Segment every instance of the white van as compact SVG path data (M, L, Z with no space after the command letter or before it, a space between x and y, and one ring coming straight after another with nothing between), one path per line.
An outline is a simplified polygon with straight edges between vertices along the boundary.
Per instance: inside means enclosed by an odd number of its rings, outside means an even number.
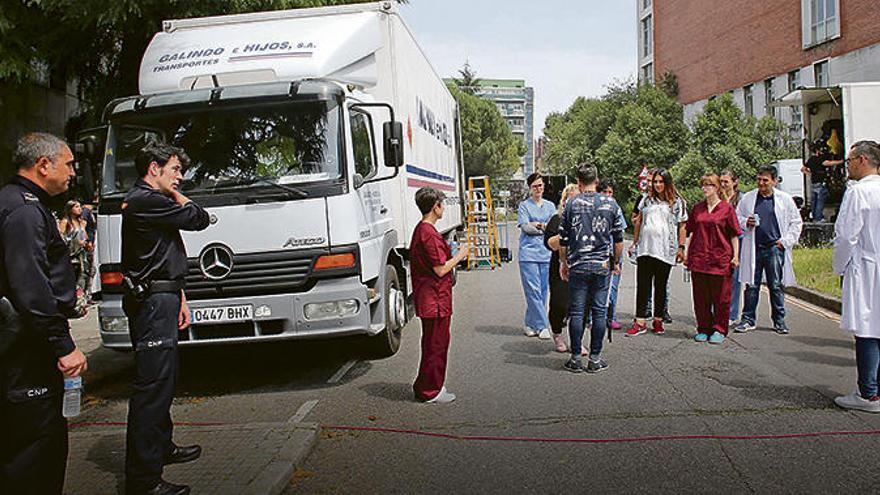
M799 208L804 206L805 202L805 186L804 175L802 171L803 163L802 159L788 159L784 160L775 160L769 164L777 168L778 176L778 181L777 188L790 194Z
M101 337L105 347L129 349L128 325L122 309L120 216L123 198L136 179L133 157L146 142L159 138L184 148L192 161L180 190L209 211L212 225L203 232L183 233L189 259L186 292L194 323L181 337L182 346L360 335L369 336L378 350L389 356L399 349L401 329L412 315L407 303L411 289L407 250L413 228L422 218L414 202L414 191L427 184L446 193L449 206L437 229L448 237L462 224L462 167L459 142L457 104L424 55L391 2L166 21L143 55L139 81L140 95L115 100L104 111L108 126L100 191L99 254L103 299L99 308Z

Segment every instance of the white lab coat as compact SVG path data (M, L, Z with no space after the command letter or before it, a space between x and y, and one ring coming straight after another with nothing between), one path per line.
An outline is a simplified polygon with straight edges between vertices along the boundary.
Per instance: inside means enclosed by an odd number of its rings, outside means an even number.
M780 230L781 240L785 250L784 256L782 286L792 286L797 284L793 267L792 248L798 243L802 229L803 223L798 209L792 197L787 193L778 189L774 189L774 210ZM755 266L756 249L755 242L755 228L747 228L747 220L754 212L758 191L755 189L744 194L737 207L737 217L744 234L740 248L741 252L739 278L742 284L753 285Z
M847 188L835 225L834 251L832 264L834 272L843 276L841 329L854 333L857 337L872 338L880 338L880 264L880 196L880 175L869 175Z

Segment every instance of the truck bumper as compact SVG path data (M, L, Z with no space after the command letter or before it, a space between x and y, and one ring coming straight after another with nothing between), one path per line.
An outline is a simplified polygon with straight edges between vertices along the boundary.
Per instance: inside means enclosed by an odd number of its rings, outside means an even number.
M246 305L253 305L253 320L225 323L195 324L179 334L179 344L185 346L227 344L336 337L358 335L375 335L383 329L371 324L370 303L366 286L356 276L334 280L321 280L308 292L215 300L198 300L189 302L190 309ZM104 347L123 350L132 348L126 319L122 307L122 295L106 295L99 308L100 334ZM357 309L344 316L326 316L320 319L310 319L306 317L306 309L308 305L332 303L346 300L351 308L351 301L357 301Z

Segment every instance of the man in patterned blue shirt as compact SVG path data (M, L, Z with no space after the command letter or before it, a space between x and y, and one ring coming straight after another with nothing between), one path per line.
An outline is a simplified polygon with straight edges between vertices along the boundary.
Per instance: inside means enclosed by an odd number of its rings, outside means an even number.
M564 366L566 370L577 373L584 371L594 373L606 370L609 365L600 357L606 329L607 308L610 273L619 273L625 225L622 221L621 210L615 199L597 192L598 174L596 167L589 164L581 164L577 172L577 181L582 194L568 201L563 212L560 227L560 276L569 282L570 299L569 316L569 330L572 354ZM583 337L585 311L589 307L592 323L588 364L585 368L581 361L580 351Z

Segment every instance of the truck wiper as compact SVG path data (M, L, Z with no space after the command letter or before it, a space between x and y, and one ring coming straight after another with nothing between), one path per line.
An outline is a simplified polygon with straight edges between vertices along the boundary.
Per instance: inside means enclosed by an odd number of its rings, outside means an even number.
M276 188L284 191L294 195L299 198L305 198L309 196L309 195L306 191L296 188L282 184L276 182L267 177L263 176L256 176L251 178L251 183L259 183L272 186Z
M250 177L229 181L214 187L213 189L219 189L236 188L257 183L272 186L298 198L305 198L309 196L308 192L296 188L275 182L270 177L262 176L254 176Z

